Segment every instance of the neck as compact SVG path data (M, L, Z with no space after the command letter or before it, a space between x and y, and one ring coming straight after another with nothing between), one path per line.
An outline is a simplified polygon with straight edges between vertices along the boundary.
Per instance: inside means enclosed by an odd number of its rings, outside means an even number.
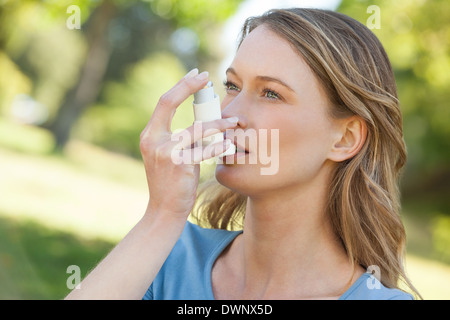
M305 295L323 294L338 291L339 284L334 289L329 287L329 275L337 279L335 274L331 275L330 271L339 273L338 278L351 277L348 267L350 265L344 250L333 232L326 214L327 190L328 183L323 181L319 184L310 186L302 189L296 188L284 189L265 197L248 197L247 202L244 230L241 243L243 278L243 292L247 291L247 295L265 296L273 294L279 296L276 288L288 294L301 295L298 288L303 288ZM319 285L323 280L324 286Z

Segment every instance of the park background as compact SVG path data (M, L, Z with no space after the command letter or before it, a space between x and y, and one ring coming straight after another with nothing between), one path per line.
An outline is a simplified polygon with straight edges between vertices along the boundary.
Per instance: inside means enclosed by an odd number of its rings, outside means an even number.
M450 299L450 5L447 0L300 1L220 0L0 0L0 299L62 299L69 291L67 284L69 265L79 266L82 277L99 262L139 219L145 210L148 197L144 168L139 153L139 136L160 96L193 67L209 71L213 83L220 84L224 79L224 68L235 50L238 32L244 18L277 7L312 6L331 9L347 14L365 24L373 12L366 11L371 4L379 7L380 29L373 29L385 47L395 70L404 121L404 131L408 152L408 162L402 178L402 216L408 236L406 272L425 299ZM176 112L172 128L185 128L193 123L192 100L187 100ZM202 164L201 180L213 175L214 166ZM80 9L80 29L74 28L76 22L72 5ZM218 93L223 97L224 91L219 88Z

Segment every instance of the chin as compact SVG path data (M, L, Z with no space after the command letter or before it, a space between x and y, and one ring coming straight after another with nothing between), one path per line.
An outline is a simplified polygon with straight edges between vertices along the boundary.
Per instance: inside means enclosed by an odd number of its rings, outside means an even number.
M236 192L241 193L241 189L246 188L246 184L248 184L250 180L248 176L248 168L244 168L243 165L233 164L234 165L226 164L217 164L215 171L215 176L217 181L224 186Z
M222 185L232 190L233 191L246 196L257 194L260 190L255 189L255 187L263 187L264 183L263 184L264 176L260 176L259 166L255 165L235 164L232 165L228 164L217 164L215 172L215 176L217 181Z

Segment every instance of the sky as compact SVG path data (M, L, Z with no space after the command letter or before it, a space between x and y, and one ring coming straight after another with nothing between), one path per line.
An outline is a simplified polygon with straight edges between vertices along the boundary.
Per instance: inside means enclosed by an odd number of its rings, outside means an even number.
M228 19L223 29L224 30L221 39L221 43L226 53L226 57L220 65L218 72L219 75L224 75L226 70L232 62L237 46L237 40L242 26L246 18L253 16L262 14L270 9L281 8L300 7L319 8L323 9L336 10L342 0L245 0L239 7L236 13Z

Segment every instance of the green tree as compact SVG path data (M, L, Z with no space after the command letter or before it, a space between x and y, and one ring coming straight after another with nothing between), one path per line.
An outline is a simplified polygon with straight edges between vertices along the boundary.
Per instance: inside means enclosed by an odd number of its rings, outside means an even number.
M200 35L205 35L204 31L214 23L220 22L232 13L239 1L215 1L197 0L193 1L167 0L154 0L147 4L134 1L126 2L122 1L102 0L85 25L84 31L88 42L88 52L78 82L67 94L63 104L50 127L56 139L56 148L63 148L69 138L71 129L84 110L93 104L97 99L101 90L110 65L120 72L129 61L115 59L111 61L112 53L114 48L111 44L111 38L117 29L111 28L113 20L116 19L116 28L120 23L120 16L124 9L131 7L141 10L147 10L151 13L144 16L157 22L151 25L152 30L147 32L158 33L162 28L172 32L178 27L182 26L191 28ZM152 42L158 46L157 39L153 38ZM131 46L128 50L135 50Z
M56 149L62 149L68 141L73 126L85 111L99 100L105 83L109 80L123 79L124 72L128 66L136 63L154 52L162 50L171 50L169 40L175 30L185 28L197 37L199 45L191 55L179 55L187 68L211 57L209 43L206 39L210 31L214 29L234 11L241 0L220 1L216 0L149 0L145 1L105 0L92 1L88 0L39 1L34 0L10 1L4 0L0 8L0 46L9 54L36 86L31 90L41 92L42 87L47 88L47 97L51 96L47 77L53 72L52 76L65 68L71 68L67 65L70 59L65 59L48 51L42 55L43 60L36 59L34 49L39 48L41 53L45 51L37 38L57 26L65 28L64 35L55 37L64 46L72 47L75 56L82 55L82 61L75 64L78 69L65 73L70 79L54 78L53 85L59 86L61 98L57 99L57 89L53 94L53 102L58 100L58 106L51 112L48 122L44 124L55 135ZM71 13L65 13L70 4L80 6L81 20L81 30L70 31L81 36L76 48L65 38L67 34L66 21L71 19ZM23 15L21 28L15 28L17 15ZM52 72L46 69L52 65ZM37 30L30 30L32 25ZM51 42L50 38L45 43Z

